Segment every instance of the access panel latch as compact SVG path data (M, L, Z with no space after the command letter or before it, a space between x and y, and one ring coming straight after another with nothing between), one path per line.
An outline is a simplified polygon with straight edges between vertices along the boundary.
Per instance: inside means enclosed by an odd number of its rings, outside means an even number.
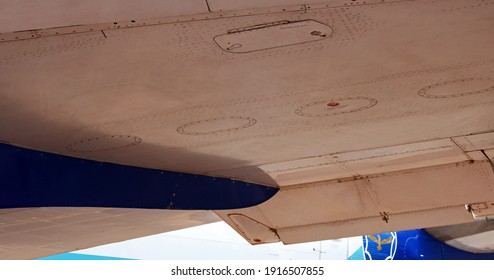
M466 205L467 210L472 213L474 220L478 220L486 218L494 218L494 202L484 202L480 203L477 203Z

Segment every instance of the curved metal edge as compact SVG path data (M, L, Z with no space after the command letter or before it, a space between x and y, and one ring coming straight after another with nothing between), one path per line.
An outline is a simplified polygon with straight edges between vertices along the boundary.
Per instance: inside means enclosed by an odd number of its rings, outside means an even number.
M278 192L276 188L229 179L135 167L76 158L26 149L0 143L0 208L41 207L94 207L160 209L193 210L221 210L241 208L254 206L268 200Z

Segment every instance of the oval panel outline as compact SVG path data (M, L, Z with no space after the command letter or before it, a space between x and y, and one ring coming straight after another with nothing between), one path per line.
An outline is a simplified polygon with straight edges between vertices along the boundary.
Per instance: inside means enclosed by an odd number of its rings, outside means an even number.
M235 131L247 128L252 126L256 124L257 120L253 118L249 117L237 116L231 116L227 117L222 117L212 118L204 120L195 121L184 124L180 126L176 129L177 132L184 135L214 135L229 132ZM208 131L198 131L200 132L187 131L187 129L195 125L203 124L208 123L212 123L216 121L229 120L229 119L247 121L244 125L228 128L212 130Z
M106 136L103 136L85 139L68 145L64 148L68 151L78 153L83 153L104 152L124 148L132 147L142 142L142 138L132 135L110 135ZM91 143L100 143L108 139L117 139L130 140L128 144L122 144L103 148L91 149L79 149L76 147L93 142Z
M418 95L425 98L450 98L480 94L490 91L494 90L494 80L490 78L466 78L462 79L452 80L431 85L422 88L418 91ZM477 90L458 93L445 95L436 95L426 94L429 90L443 86L448 85L466 82L470 82L471 81L493 81L493 85L489 87L483 89Z

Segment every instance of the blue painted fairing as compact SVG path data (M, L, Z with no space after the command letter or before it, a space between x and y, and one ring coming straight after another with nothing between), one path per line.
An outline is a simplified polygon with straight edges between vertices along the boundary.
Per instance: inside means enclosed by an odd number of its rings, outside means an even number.
M0 208L39 207L104 207L127 208L171 209L210 210L241 208L256 205L267 200L276 194L278 189L229 179L204 176L134 167L74 158L20 148L0 143Z
M437 240L431 236L424 230L413 230L373 235L372 239L368 236L363 236L363 243L364 255L366 259L381 260L385 259L404 260L490 260L494 259L494 254L475 254L459 250ZM379 251L377 247L381 244Z

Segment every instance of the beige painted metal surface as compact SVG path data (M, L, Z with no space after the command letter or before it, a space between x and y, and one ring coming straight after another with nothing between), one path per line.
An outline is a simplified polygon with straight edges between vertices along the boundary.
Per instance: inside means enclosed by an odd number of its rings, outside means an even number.
M475 253L490 253L494 251L494 247L492 241L494 238L494 231L489 231L459 238L452 240L446 241L445 243L453 247L463 250Z
M50 28L64 26L84 25L89 24L111 22L117 22L121 20L145 20L151 18L186 15L204 13L208 12L207 2L203 0L143 0L139 1L125 0L86 0L82 1L64 0L46 0L42 1L32 0L2 0L0 3L0 32L13 32L17 31Z
M483 220L486 218L494 218L494 202L490 201L486 202L478 203L471 204L470 203L469 208L475 220Z
M429 234L438 240L458 249L473 253L491 253L494 249L494 221L489 218L483 218L483 219L468 223L452 225L440 227L436 227L425 229Z
M106 244L159 233L219 221L218 217L209 211L170 211L131 209L85 208L48 208L26 209L8 209L0 210L0 259L32 259L90 247L100 244Z
M240 179L282 188L278 196L258 207L218 213L235 228L226 215L239 212L275 229L280 239L287 243L410 228L467 222L472 216L464 210L464 204L493 201L493 171L481 149L494 149L494 55L493 51L494 2L486 0L456 0L446 1L328 1L322 4L267 1L264 6L245 6L244 1L208 1L210 12L205 13L196 5L181 7L179 12L144 20L132 18L86 23L80 26L43 29L0 34L0 140L12 144L71 156L130 165ZM300 22L311 23L312 30L302 28L281 34L280 26L295 27ZM228 34L241 34L242 43L230 40ZM249 46L248 52L238 52L238 44Z
M365 151L344 153L336 156L304 160L314 165L300 165L286 170L280 180L285 180L278 194L265 203L249 208L216 212L225 220L233 213L246 216L265 225L276 232L283 243L295 243L373 233L469 222L474 219L464 205L484 205L494 198L494 174L490 160L480 151L464 152L450 139L433 141ZM279 170L271 173L274 178L280 178L276 174ZM252 242L257 238L251 237L249 241L254 244L263 242ZM338 160L325 162L326 158L335 158ZM299 177L306 178L307 182L302 182ZM230 222L233 227L237 226Z

